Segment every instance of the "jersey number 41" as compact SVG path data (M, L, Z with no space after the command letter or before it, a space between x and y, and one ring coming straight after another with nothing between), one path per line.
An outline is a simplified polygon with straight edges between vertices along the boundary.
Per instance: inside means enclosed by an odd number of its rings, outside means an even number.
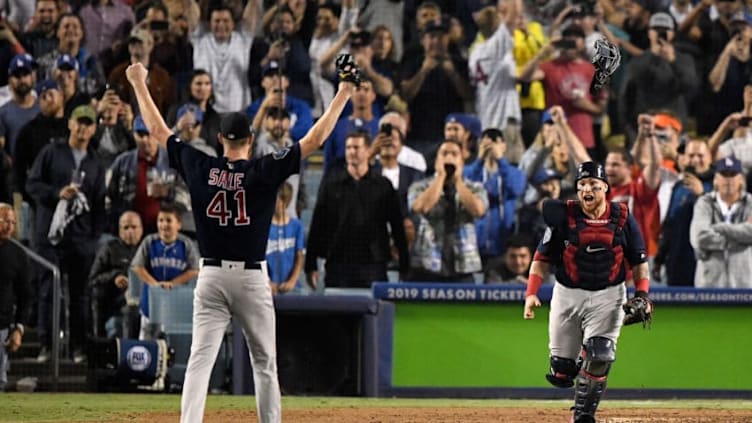
M216 193L206 209L206 214L209 218L218 219L220 226L227 226L229 222L233 217L233 213L228 206L227 191L221 190ZM233 221L235 226L244 226L250 224L250 219L246 213L245 190L237 190L233 196L236 208L236 216Z

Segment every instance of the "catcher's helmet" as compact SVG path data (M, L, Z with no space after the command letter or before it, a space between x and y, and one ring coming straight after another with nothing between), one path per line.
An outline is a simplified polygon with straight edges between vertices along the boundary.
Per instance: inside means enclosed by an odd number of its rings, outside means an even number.
M584 163L579 164L575 180L575 184L582 179L589 178L595 178L604 181L610 187L606 174L605 169L601 164L592 161L582 162Z

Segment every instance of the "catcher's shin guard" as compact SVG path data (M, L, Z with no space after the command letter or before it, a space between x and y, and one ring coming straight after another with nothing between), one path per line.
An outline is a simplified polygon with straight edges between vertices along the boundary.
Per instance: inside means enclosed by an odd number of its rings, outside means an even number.
M574 421L589 421L588 417L593 419L601 398L606 389L606 379L612 363L615 359L615 345L612 340L602 337L592 337L586 341L581 354L582 366L576 381L574 413Z

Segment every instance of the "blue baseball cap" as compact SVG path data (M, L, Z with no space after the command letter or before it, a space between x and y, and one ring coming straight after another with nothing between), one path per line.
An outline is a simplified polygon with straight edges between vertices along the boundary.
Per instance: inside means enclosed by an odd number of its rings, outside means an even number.
M8 71L9 75L15 76L21 73L29 73L38 67L38 65L34 58L28 53L25 53L14 56L9 65Z
M56 61L56 68L62 70L79 70L79 66L78 62L75 57L68 54L61 54Z
M729 156L719 160L716 163L716 172L723 174L739 174L743 172L742 166L740 161L733 156Z
M552 169L546 168L540 168L534 175L531 181L532 185L538 186L544 183L553 179L557 179L562 180L562 175Z
M193 103L186 103L179 108L176 114L176 120L180 120L186 113L193 113L195 120L196 124L201 124L203 121L204 113L199 106Z
M456 113L451 113L445 117L445 124L450 123L458 123L461 125L477 139L481 136L482 130L482 126L480 120L475 116L470 114Z
M740 22L745 23L749 25L752 25L752 16L748 13L743 11L739 11L739 12L734 13L729 20L731 23L736 22Z
M36 91L39 96L40 96L45 92L48 90L53 89L60 90L59 86L55 80L48 79L46 80L40 81L36 86Z
M144 122L141 116L139 115L134 119L133 126L133 131L137 133L148 133L150 132Z
M274 75L280 75L285 76L286 74L282 69L278 61L271 60L267 65L262 68L262 77Z

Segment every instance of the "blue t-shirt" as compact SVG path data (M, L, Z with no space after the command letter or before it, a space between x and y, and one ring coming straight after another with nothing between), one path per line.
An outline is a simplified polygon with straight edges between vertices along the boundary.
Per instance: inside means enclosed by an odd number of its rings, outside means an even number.
M22 128L40 112L38 100L32 107L24 109L19 106L12 100L0 107L0 136L5 137L5 146L6 152L13 156L15 153L15 145L18 134Z
M158 234L149 234L142 242L132 262L132 267L143 267L158 281L170 281L190 268L198 269L198 255L190 240L180 234L174 243L166 244L159 238ZM140 307L141 312L144 316L149 317L149 304L148 285L144 284L141 292Z
M291 218L289 222L283 225L271 224L270 229L266 252L267 265L270 279L272 283L278 284L286 281L292 272L295 262L296 252L305 250L305 241L304 228L302 222L298 219Z

